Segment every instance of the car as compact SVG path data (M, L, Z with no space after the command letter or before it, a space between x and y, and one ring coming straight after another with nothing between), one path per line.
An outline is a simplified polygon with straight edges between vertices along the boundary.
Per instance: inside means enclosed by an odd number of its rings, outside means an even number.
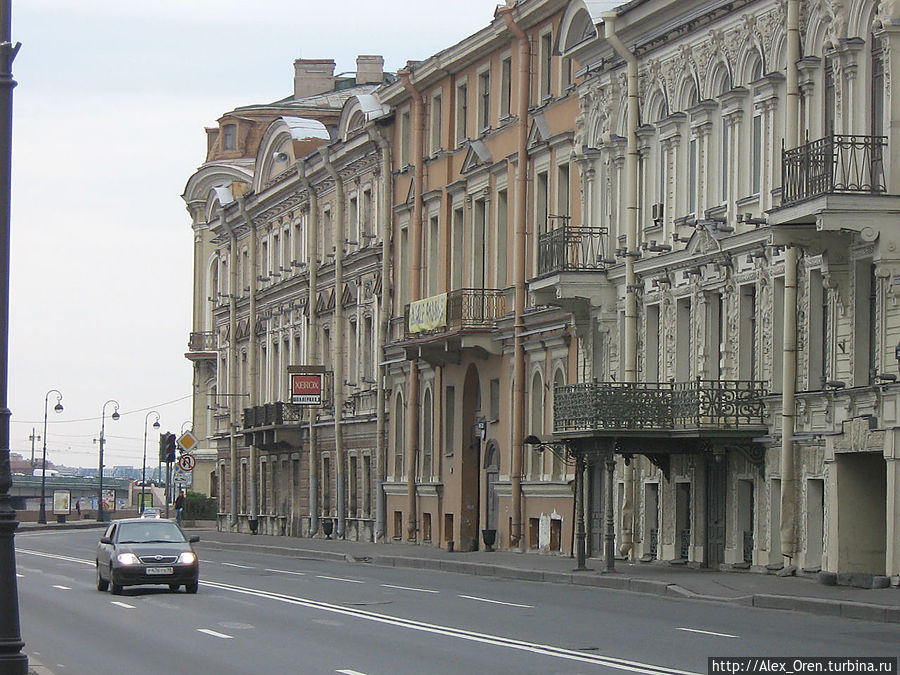
M146 518L159 519L162 517L160 508L155 507L145 507L143 511L140 516L142 518Z
M198 536L187 536L175 522L165 519L128 518L112 521L99 541L96 556L96 586L98 591L105 591L109 588L113 594L120 595L126 586L145 585L168 585L173 592L183 585L187 593L196 593L199 586L199 561L192 544L200 540Z

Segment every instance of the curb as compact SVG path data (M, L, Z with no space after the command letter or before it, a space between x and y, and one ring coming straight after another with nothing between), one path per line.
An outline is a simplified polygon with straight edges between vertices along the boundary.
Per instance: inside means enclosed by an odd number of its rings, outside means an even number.
M595 574L585 575L581 572L560 572L508 567L487 563L382 555L356 557L348 553L233 542L216 542L208 541L204 543L213 547L234 547L251 548L278 554L288 554L296 557L411 569L423 569L486 577L493 577L523 581L566 584L632 592L663 597L732 604L751 607L789 611L884 623L900 623L900 606L883 605L861 602L772 594L755 594L732 597L724 597L699 594L669 582L623 576Z

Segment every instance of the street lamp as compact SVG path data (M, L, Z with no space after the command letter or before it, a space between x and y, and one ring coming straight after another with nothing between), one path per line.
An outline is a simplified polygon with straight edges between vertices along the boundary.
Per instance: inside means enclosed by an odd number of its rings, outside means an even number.
M97 522L104 522L103 505L103 471L104 463L103 459L105 439L105 413L107 405L114 404L114 410L111 417L114 421L120 418L118 411L119 407L119 403L111 399L103 404L101 416L101 430L99 440L99 476L98 505Z
M145 417L143 454L142 475L141 496L140 500L139 513L143 515L144 507L144 499L146 480L146 465L147 443L147 427L150 414L157 416L152 426L155 430L160 428L159 420L160 416L158 412L154 411L149 411Z
M61 401L63 397L61 393L54 388L47 392L45 399L44 423L43 432L43 451L41 481L41 498L38 523L43 524L47 523L46 515L45 494L46 469L47 435L48 403L50 395L55 393L57 397L57 402L54 408L55 413L60 413L64 410Z

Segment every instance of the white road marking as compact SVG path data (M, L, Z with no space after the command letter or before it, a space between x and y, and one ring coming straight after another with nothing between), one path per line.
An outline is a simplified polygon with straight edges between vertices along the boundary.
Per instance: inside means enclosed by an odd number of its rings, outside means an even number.
M293 575L301 576L305 576L305 573L293 571L283 570L277 569L267 568L263 571L267 571L277 573Z
M51 587L56 588L62 590L71 590L71 587L66 586L62 585L54 585Z
M129 609L134 609L137 607L120 601L111 601L111 604L124 608Z
M253 566L249 566L232 563L225 562L220 564L224 565L222 566L226 566L244 569L254 569L254 567Z
M351 583L356 583L360 584L364 583L363 581L344 578L328 576L324 575L317 575L317 578L346 582Z
M531 605L512 603L482 598L474 596L464 595L461 594L457 597L468 599L494 604L516 607L525 608L533 608L533 606Z
M82 559L37 551L25 549L16 548L16 553L22 553L44 557L93 566L95 565L95 561Z
M382 587L404 590L411 591L427 593L440 593L440 591L428 589L416 588L402 586L389 584L381 584Z
M233 636L222 633L209 629L197 629L197 631L211 636L216 637L223 639L233 639Z
M16 577L19 578L24 578L24 575L19 573L16 573Z
M341 669L343 670L339 670L335 671L344 675L365 675L365 674L358 671L353 670L349 669Z
M688 628L684 627L677 627L676 630L709 635L728 638L739 638L740 636L716 632L697 629Z

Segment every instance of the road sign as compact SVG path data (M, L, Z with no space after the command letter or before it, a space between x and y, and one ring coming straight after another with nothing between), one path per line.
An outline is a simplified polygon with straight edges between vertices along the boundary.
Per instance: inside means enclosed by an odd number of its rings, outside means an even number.
M190 452L198 443L198 439L189 431L187 431L180 436L177 440L178 445L186 452Z
M179 458L178 463L178 467L184 471L188 472L192 471L195 465L195 457L189 453L185 453Z

